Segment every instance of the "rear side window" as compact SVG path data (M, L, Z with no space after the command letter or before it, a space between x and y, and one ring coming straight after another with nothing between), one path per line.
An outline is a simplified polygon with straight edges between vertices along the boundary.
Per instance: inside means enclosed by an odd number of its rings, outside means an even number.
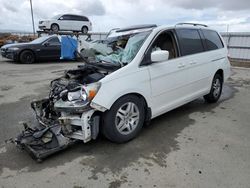
M81 16L77 16L73 15L71 16L72 18L72 20L77 21L87 21L85 17Z
M198 30L192 29L180 29L176 30L178 37L180 45L180 48L182 56L187 55L189 55L202 52L204 51L203 45L199 34Z
M71 20L78 21L79 21L79 17L77 16L71 15L70 18L71 16Z
M224 47L222 42L217 32L216 31L208 30L203 30L203 32L207 46L208 50L214 50L219 49Z

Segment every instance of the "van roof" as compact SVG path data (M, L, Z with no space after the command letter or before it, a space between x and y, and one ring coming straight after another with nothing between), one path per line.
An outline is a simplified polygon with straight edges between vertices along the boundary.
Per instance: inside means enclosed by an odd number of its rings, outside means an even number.
M157 25L155 24L146 24L142 25L135 25L123 28L117 28L110 30L109 34L108 32L108 37L115 37L125 35L130 35L130 34L142 32L152 30L153 28L157 28Z
M173 26L172 24L172 26L166 25L162 25L152 29L155 31L158 31L168 29L184 28L195 29L200 29L211 30L215 30L216 29L211 28L208 26L203 24L191 23L179 23L181 24L177 24Z
M135 25L124 28L118 29L117 28L116 32L121 32L133 30L145 29L150 28L154 28L158 26L155 24L144 24L142 25Z
M197 26L208 27L208 26L204 24L195 23L185 22L181 22L183 23L178 23L174 26L184 25L188 25L191 26L189 25L193 26Z
M173 26L165 25L157 26L156 24L152 24L136 25L131 26L123 28L119 28L113 29L109 32L108 36L116 36L123 35L140 32L151 30L153 30L157 32L162 30L169 29L174 29L178 27L179 28L189 28L198 29L196 28L203 29L208 29L210 30L211 28L204 24L194 23L177 23L177 24Z

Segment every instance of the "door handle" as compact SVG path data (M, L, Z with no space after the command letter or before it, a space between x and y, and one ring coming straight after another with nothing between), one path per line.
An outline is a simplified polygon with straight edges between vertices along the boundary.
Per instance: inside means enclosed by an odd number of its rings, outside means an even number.
M178 68L184 68L185 66L185 65L181 63L181 64L178 65Z

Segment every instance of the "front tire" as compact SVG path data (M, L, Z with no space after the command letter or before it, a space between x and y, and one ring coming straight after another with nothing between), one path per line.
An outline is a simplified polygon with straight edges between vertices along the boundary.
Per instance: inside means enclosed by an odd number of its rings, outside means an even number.
M223 84L223 79L221 75L219 74L215 74L214 79L213 77L212 85L210 91L210 93L204 96L205 101L209 103L214 103L218 101L221 95Z
M29 50L23 50L25 51L21 52L20 57L20 62L24 64L31 64L35 62L35 56L33 52Z
M51 30L54 32L58 32L59 30L59 26L56 24L52 24L51 26Z
M104 136L108 139L114 142L118 143L122 143L127 142L132 139L136 137L140 131L143 125L145 117L144 102L139 97L132 95L127 95L117 100L113 105L109 111L105 112L103 120L103 124L102 128Z

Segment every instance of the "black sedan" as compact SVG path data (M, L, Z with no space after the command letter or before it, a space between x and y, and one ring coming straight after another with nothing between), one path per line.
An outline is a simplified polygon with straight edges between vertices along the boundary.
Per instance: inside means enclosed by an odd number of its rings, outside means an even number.
M1 55L6 58L11 59L18 62L25 63L34 63L35 61L46 60L59 60L61 55L61 45L60 41L57 36L47 36L45 37L41 37L32 41L28 43L20 43L10 44L2 46L1 51Z

